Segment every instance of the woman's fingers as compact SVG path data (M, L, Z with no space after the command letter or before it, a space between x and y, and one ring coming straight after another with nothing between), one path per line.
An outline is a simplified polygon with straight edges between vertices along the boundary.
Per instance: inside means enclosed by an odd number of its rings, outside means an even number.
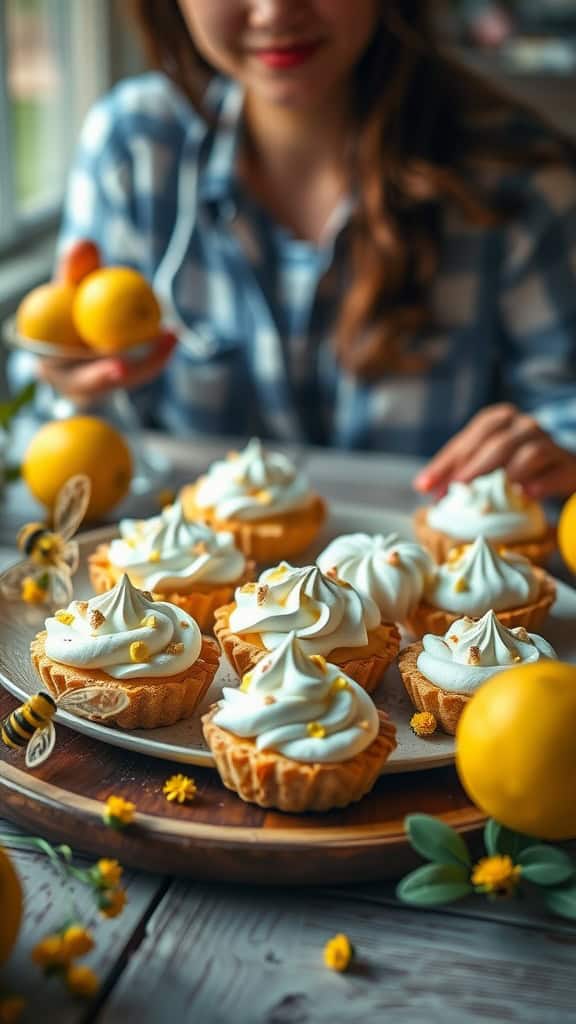
M524 486L532 479L554 466L558 457L558 447L545 435L540 439L526 442L514 453L508 462L506 468L507 474L510 480Z
M152 349L145 357L137 361L117 356L95 360L90 362L69 364L58 360L42 360L38 374L47 381L61 394L84 401L92 397L98 397L117 387L134 388L148 382L158 376L172 353L177 340L174 335L166 333L159 338Z
M493 435L509 427L518 415L518 410L510 404L504 403L486 408L480 412L436 454L417 476L414 482L416 489L425 492L443 490L465 464L468 458Z
M567 497L576 491L576 457L562 451L562 457L553 465L523 485L525 492L534 499L544 499L548 497Z
M526 443L535 443L547 447L551 443L537 422L528 416L520 415L511 424L496 431L480 445L472 442L463 453L460 465L454 468L453 479L463 482L468 482L478 476L486 474L502 466L507 467L509 462Z
M416 478L415 485L419 490L443 493L452 480L467 482L500 467L504 467L510 479L522 486L531 497L538 498L571 494L576 490L576 456L559 447L531 416L521 413L511 405L498 405L483 410L439 452Z

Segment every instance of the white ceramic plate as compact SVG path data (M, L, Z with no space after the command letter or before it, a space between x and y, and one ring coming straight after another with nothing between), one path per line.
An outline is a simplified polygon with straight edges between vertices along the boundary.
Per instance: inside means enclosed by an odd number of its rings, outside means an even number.
M194 717L165 728L125 731L75 717L65 712L57 712L56 720L77 731L104 742L136 752L175 762L213 766L212 756L202 736L200 717L218 697L223 686L237 684L237 678L223 658L212 685ZM398 746L384 768L385 773L412 771L437 767L450 763L454 756L454 739L439 732L426 739L417 738L408 726L413 709L404 691L397 669L391 667L374 697L377 704L389 712L396 726ZM22 604L10 603L0 596L0 682L13 695L24 700L40 688L29 657L29 642L42 625L43 619L36 610ZM298 560L302 565L313 558L331 538L347 531L386 532L394 530L406 538L411 536L410 517L373 508L335 502L331 505L330 518L318 542L306 557ZM562 660L576 662L576 591L559 582L557 600L543 632ZM75 579L75 597L87 599L92 594L86 570L86 558L96 545L114 536L113 527L87 533L80 537L81 564Z

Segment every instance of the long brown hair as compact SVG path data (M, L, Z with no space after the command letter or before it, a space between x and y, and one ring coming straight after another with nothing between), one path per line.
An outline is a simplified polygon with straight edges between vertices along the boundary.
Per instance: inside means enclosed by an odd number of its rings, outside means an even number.
M420 329L433 326L429 298L440 249L442 204L453 204L470 223L484 229L497 225L508 215L475 184L472 163L495 156L502 161L550 160L550 151L511 150L505 139L490 137L478 127L484 115L507 106L497 92L439 52L428 0L381 0L381 16L377 31L353 74L353 99L357 129L352 168L358 201L351 223L351 275L335 328L335 347L341 365L358 376L373 378L388 370L413 370L421 367L421 359L409 355L406 342ZM173 79L201 112L203 91L212 70L198 53L176 0L132 0L132 8L150 63Z

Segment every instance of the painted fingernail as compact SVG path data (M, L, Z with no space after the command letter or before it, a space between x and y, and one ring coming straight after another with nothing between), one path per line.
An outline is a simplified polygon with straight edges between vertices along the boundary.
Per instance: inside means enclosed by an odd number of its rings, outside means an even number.
M123 380L126 375L126 366L121 362L113 362L107 371L106 376L109 382L114 383Z

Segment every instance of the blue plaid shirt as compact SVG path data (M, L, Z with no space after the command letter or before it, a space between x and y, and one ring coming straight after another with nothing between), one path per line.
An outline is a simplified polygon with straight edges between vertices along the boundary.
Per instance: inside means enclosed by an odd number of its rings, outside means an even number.
M522 217L498 229L478 230L453 209L445 210L439 268L431 295L435 327L413 339L413 349L433 357L429 369L419 374L390 372L373 382L359 381L339 367L332 353L331 336L340 297L345 291L350 201L342 202L331 219L321 246L297 239L270 219L237 178L235 159L242 122L242 95L238 86L220 81L211 86L216 123L207 125L165 76L153 72L121 83L92 110L86 121L69 184L61 243L88 236L100 244L106 263L132 263L152 281L164 305L167 320L182 340L161 379L142 391L138 399L148 421L180 435L197 432L263 436L277 440L430 456L484 406L505 399L534 414L562 445L576 451L576 176L570 168L492 173L491 187L522 195Z

